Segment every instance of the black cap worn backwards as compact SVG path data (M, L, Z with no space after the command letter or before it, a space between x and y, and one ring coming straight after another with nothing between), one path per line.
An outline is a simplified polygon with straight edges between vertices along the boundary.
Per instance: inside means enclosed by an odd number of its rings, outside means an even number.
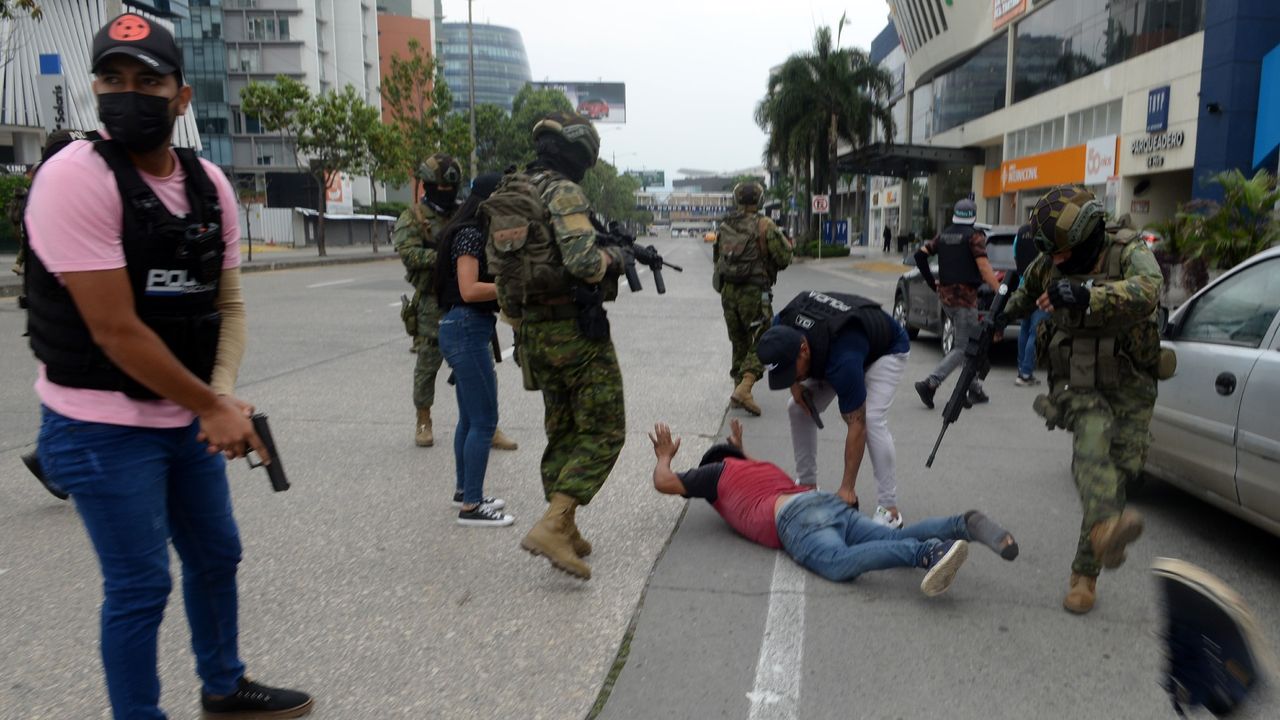
M157 23L134 13L127 13L119 16L100 29L95 36L92 48L92 70L96 73L103 60L114 55L124 55L135 59L162 75L177 74L180 84L182 80L182 54L169 30Z
M773 326L763 334L757 344L757 355L768 371L768 383L771 390L780 390L792 386L796 380L797 371L796 364L804 337L797 329L785 326Z

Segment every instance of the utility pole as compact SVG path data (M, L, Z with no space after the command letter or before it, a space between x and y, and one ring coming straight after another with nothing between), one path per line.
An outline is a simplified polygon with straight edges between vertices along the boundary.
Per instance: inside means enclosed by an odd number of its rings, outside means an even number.
M473 181L477 176L476 123L474 49L472 18L472 8L473 0L468 0L468 42L469 64L469 118L471 147L470 158L470 176Z

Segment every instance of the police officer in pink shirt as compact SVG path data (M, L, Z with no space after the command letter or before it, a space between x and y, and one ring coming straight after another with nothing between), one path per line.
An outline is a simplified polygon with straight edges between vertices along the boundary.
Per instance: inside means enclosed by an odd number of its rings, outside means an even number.
M298 717L311 711L312 699L303 692L266 687L247 678L238 650L236 569L242 553L225 471L225 460L265 450L250 421L252 407L232 394L244 346L245 316L240 282L237 212L231 185L216 166L170 144L174 123L189 107L193 90L183 82L181 53L168 29L138 15L124 13L96 34L91 54L103 141L77 140L42 166L31 191L25 217L32 254L28 271L29 335L39 366L35 388L43 406L38 458L49 481L71 496L97 554L103 577L100 644L111 708L116 719L149 720L166 717L158 706L157 635L171 587L169 542L182 562L183 593L206 717Z

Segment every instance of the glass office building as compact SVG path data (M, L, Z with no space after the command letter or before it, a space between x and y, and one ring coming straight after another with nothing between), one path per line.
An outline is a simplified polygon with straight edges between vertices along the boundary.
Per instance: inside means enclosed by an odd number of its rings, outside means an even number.
M475 101L477 105L495 104L510 112L514 98L521 88L531 80L531 71L521 35L516 29L484 24L472 24L473 34L475 73ZM445 78L452 92L455 111L467 111L469 107L468 23L444 23L442 27L443 45L442 56Z
M228 77L226 65L227 53L222 31L223 19L222 0L188 0L188 14L174 18L176 38L183 52L186 81L193 89L193 108L202 143L201 155L221 167L230 168L233 163L230 129L231 112L227 93Z

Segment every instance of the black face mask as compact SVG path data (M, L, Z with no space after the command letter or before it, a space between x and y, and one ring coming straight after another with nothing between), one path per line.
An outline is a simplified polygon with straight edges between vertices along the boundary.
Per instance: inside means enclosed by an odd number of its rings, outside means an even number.
M144 153L157 149L165 143L171 135L176 118L170 111L171 98L143 94L135 92L98 94L99 118L112 139L119 142L128 150L135 153Z
M1099 227L1089 239L1073 248L1071 257L1057 266L1059 270L1063 275L1082 275L1090 273L1094 268L1101 253L1106 245L1105 228Z
M423 187L425 198L431 203L442 210L449 211L455 207L458 192L458 188L455 186L448 190L442 190L440 186L428 184Z

